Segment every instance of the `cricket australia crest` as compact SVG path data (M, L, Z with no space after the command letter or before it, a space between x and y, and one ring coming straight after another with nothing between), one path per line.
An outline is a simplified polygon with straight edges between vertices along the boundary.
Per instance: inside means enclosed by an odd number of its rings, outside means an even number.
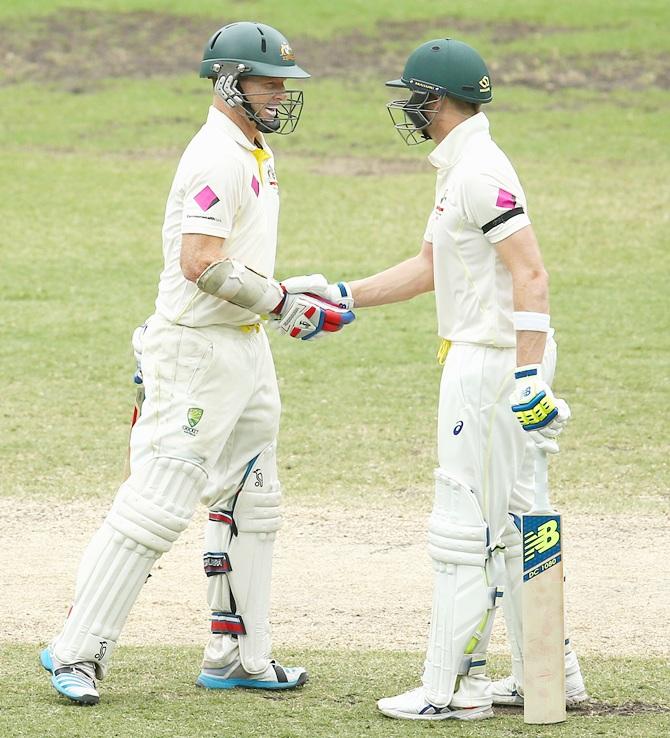
M199 431L195 427L200 421L205 411L201 408L192 407L187 410L187 416L188 426L183 424L182 428L185 433L193 436L197 435Z

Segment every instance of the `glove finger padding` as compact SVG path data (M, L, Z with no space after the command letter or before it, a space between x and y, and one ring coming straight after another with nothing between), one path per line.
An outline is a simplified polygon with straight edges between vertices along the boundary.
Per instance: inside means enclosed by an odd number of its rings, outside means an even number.
M309 340L319 336L324 332L336 332L356 319L352 311L343 309L313 294L291 294L287 293L278 318L278 330L300 340Z
M291 277L280 282L288 294L308 293L316 294L322 297L326 297L328 282L326 278L323 274L313 274Z
M559 447L557 442L554 438L550 438L537 431L530 431L529 434L537 448L548 454L554 454L559 453Z
M313 294L345 310L350 310L354 307L354 302L350 287L346 282L329 283L324 275L320 274L313 274L288 278L281 283L285 291L290 294Z

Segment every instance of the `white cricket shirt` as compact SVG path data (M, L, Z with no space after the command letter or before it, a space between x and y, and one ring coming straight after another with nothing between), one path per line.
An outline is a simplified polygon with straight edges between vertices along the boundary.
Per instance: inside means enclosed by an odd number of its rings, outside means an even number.
M226 239L225 254L238 260L259 273L269 276L273 274L276 253L279 204L279 193L272 152L260 134L261 149L251 143L233 121L214 107L210 107L207 121L189 143L180 160L167 201L163 229L164 268L160 276L156 312L169 321L194 327L218 324L241 325L257 322L258 315L203 292L192 282L185 279L180 267L181 237L186 233L218 236Z
M481 112L455 127L427 158L437 169L435 207L428 221L424 239L433 245L434 276L439 335L453 342L466 342L502 347L515 347L516 335L513 325L513 300L511 275L498 256L494 245L530 223L526 208L526 199L518 178L508 158L491 139L488 118Z

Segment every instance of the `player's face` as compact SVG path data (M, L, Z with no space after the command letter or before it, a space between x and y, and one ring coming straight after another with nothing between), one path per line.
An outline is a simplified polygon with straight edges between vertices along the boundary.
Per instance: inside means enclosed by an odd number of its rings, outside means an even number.
M425 129L427 134L434 139L434 135L438 126L436 125L438 116L445 100L445 98L431 95L425 106L426 114L430 119L430 123Z
M285 99L286 93L284 85L286 79L275 77L264 77L250 76L243 79L240 83L240 87L248 100L255 114L264 121L271 121L276 118L278 105Z

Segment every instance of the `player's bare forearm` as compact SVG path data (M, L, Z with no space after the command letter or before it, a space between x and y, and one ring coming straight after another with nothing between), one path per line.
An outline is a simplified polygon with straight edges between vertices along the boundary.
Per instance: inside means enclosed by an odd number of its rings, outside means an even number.
M524 272L513 277L513 299L515 312L549 313L548 275L543 268L541 270ZM523 366L542 363L546 341L546 332L522 330L516 333L517 346L516 350L517 358L517 366Z
M206 269L213 263L226 257L225 239L218 237L201 234L183 234L180 256L180 265L185 278L190 281L195 282Z
M432 244L424 241L420 252L415 256L372 276L349 283L355 302L356 307L368 307L404 301L411 299L416 296L434 289L433 274Z
M537 241L531 226L527 226L495 245L497 251L512 277L514 312L549 314L549 278L544 266ZM516 333L517 343L517 366L542 363L546 339L546 332L527 330L521 330Z

